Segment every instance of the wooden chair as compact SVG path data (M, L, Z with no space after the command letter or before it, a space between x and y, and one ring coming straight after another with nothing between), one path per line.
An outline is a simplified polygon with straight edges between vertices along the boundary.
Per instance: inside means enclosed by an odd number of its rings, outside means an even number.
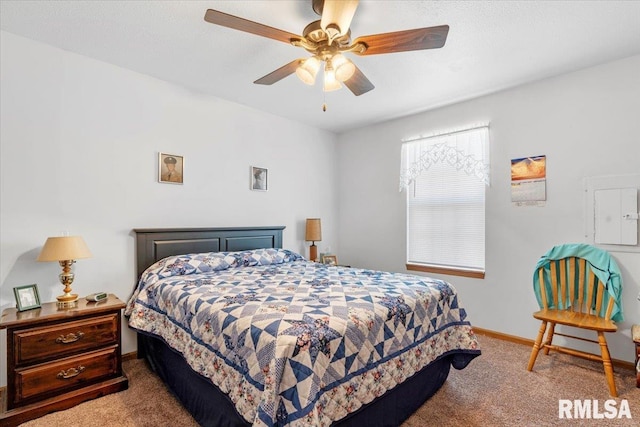
M542 310L533 313L533 318L543 321L533 347L527 369L532 370L541 347L546 355L552 350L583 358L602 362L611 396L618 397L613 374L613 368L604 332L617 332L617 326L611 319L614 302L614 298L605 297L607 283L600 282L584 258L570 257L557 260L549 260L550 272L546 277L551 286L551 295L545 285L544 267L539 267L536 273L539 279ZM599 344L600 355L552 344L555 335ZM556 332L554 327L558 324L597 332L597 341L581 337ZM603 308L603 300L609 302ZM542 341L546 330L547 334L544 342Z

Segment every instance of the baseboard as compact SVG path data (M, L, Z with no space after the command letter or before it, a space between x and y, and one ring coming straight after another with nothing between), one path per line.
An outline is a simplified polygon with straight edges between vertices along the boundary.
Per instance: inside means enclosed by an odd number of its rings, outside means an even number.
M534 340L503 333L490 330L473 326L473 329L476 334L498 339L531 347L533 348ZM627 369L635 372L635 363L616 359L612 359L612 363L614 367L618 367L623 369Z
M127 353L122 355L122 360L123 362L132 360L137 359L137 352L134 351L134 352Z
M532 347L534 343L533 340L511 335L473 326L473 329L476 334L481 335L487 336L505 341L511 342Z

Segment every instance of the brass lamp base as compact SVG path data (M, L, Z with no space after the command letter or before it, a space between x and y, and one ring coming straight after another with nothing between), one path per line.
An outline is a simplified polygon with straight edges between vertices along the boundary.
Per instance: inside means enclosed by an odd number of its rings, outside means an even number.
M75 308L78 306L78 299L71 301L57 301L56 305L58 309L62 309Z
M60 302L70 302L77 301L79 297L78 298L78 294L69 294L65 293L64 295L57 296L56 299Z
M76 261L72 260L68 260L59 262L64 271L59 275L60 282L65 286L63 295L57 296L57 308L72 308L77 306L78 294L72 294L71 292L72 290L71 285L74 279L74 275L71 271L71 265Z

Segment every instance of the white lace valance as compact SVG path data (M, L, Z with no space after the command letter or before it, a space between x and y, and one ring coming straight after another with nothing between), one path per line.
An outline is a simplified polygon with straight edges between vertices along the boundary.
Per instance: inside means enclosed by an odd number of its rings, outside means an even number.
M490 184L489 138L488 125L471 129L428 137L405 142L402 145L402 155L400 177L400 191L409 187L422 172L428 170L434 163L446 163L457 170L476 177L487 185Z

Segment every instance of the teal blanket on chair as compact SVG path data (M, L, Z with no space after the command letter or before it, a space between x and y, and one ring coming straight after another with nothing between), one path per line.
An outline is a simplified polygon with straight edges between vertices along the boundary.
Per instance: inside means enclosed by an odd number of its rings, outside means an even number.
M542 309L542 301L540 289L539 276L537 272L539 268L544 267L544 284L547 295L551 295L550 270L550 261L571 257L584 258L587 262L587 268L594 272L599 281L605 284L607 292L604 296L603 301L602 310L604 311L612 297L614 301L614 305L611 319L615 322L619 322L623 320L622 304L622 285L621 272L615 261L608 252L587 244L565 244L554 247L540 258L534 271L533 283L534 291L539 305ZM556 307L562 309L568 307ZM570 306L571 302L566 303Z

